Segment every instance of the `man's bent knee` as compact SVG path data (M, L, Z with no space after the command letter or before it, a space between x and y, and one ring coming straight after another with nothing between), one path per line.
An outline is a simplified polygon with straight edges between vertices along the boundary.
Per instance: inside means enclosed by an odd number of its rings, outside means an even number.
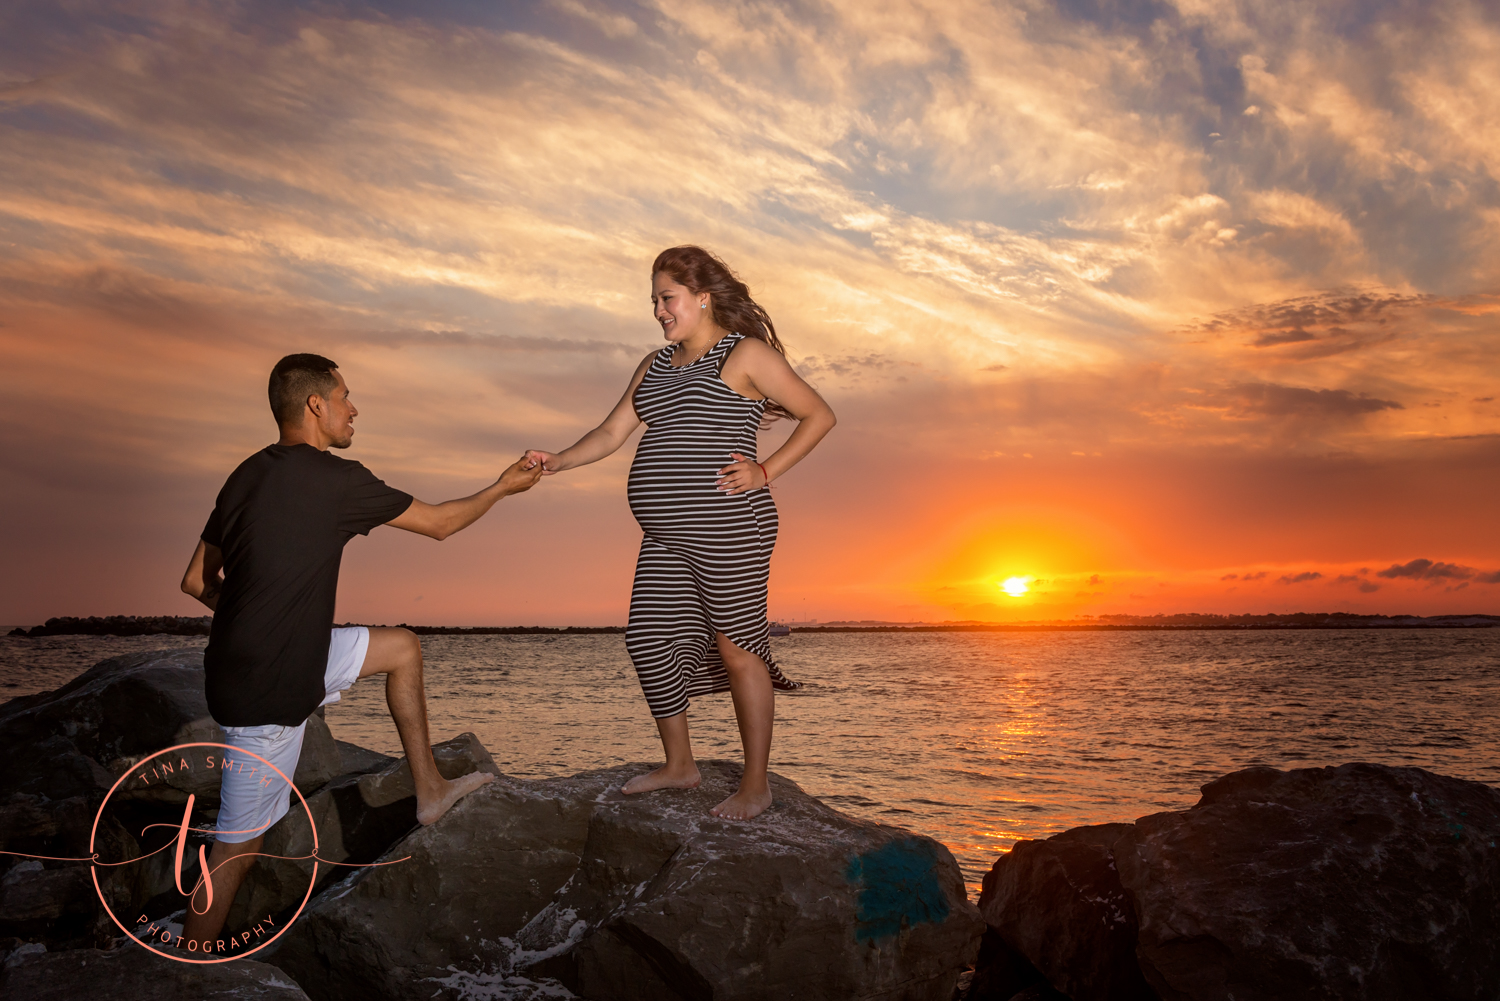
M408 629L397 627L376 627L370 629L370 642L365 662L360 671L361 678L378 673L404 672L415 670L420 672L422 665L422 651L419 637Z

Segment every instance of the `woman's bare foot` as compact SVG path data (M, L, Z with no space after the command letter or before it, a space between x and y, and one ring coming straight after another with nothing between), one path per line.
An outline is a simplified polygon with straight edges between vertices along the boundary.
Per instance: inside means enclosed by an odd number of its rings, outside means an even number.
M769 788L760 791L750 792L741 787L736 793L727 798L709 811L712 815L725 819L747 820L756 817L772 804L773 798Z
M685 768L678 766L664 765L648 773L631 778L621 787L624 794L636 794L664 788L692 789L698 786L701 778L698 768L693 764Z
M443 780L444 786L442 794L429 797L418 795L417 818L422 825L429 826L438 820L465 795L494 780L494 776L484 772L472 772L451 780Z

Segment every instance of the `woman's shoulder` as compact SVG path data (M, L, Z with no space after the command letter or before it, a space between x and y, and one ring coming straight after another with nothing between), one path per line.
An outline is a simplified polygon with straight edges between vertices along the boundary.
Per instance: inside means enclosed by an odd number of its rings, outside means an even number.
M631 379L631 386L637 385L653 369L663 362L664 355L662 350L653 350L638 362Z
M754 364L758 362L784 361L783 356L766 342L757 337L741 333L732 333L725 340L733 340L729 350L732 351L732 357Z
M769 345L759 338L742 332L735 331L729 333L722 341L736 348L743 346L745 350L755 350L759 348L769 349Z

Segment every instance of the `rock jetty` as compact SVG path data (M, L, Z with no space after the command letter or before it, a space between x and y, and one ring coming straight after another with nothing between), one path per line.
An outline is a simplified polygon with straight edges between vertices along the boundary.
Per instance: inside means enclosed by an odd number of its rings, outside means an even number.
M83 618L70 616L49 618L44 624L28 628L18 627L11 630L8 636L33 638L63 635L113 635L117 636L174 635L206 636L210 634L212 616L135 616L115 615L102 617L94 616Z
M337 742L314 716L295 781L304 799L267 836L266 852L290 858L259 861L232 908L229 926L286 931L251 958L209 967L173 962L126 941L99 898L128 925L141 917L169 941L180 929L183 898L176 890L172 845L191 795L193 826L212 826L218 781L201 748L174 753L171 769L150 756L167 747L222 739L204 703L201 651L165 651L106 660L57 690L0 704L0 752L29 766L0 771L0 851L73 858L89 855L132 864L94 869L85 864L0 856L0 991L4 997L209 997L345 999L420 998L759 999L949 1001L961 972L973 961L984 926L948 850L929 837L844 816L773 775L774 805L753 823L722 822L706 813L738 780L737 765L704 761L702 787L626 798L617 790L638 765L538 782L501 776L480 742L469 733L433 748L445 776L481 770L498 776L430 828L419 827L407 763ZM198 836L183 854L183 885L195 883ZM115 782L151 767L149 782Z
M701 787L624 798L618 787L637 765L536 782L503 775L472 733L434 746L439 768L449 778L479 770L497 776L429 829L418 826L408 764L334 739L319 716L311 718L292 812L267 835L266 852L232 907L230 929L254 928L254 955L211 966L173 962L125 939L120 925L150 930L164 953L182 926L172 844L190 802L192 826L212 827L219 784L200 747L157 761L160 749L222 739L204 704L201 652L182 650L124 656L99 664L57 690L0 704L0 850L50 858L0 855L0 996L30 999L235 997L259 1001L413 999L521 1001L572 997L604 1001L1232 1001L1438 999L1485 1001L1500 995L1500 790L1415 769L1363 764L1288 771L1254 767L1209 783L1195 807L1020 843L987 873L978 909L968 901L952 854L929 837L844 816L773 774L774 806L752 824L720 821L706 811L738 781L736 765L704 761ZM194 884L199 836L184 851L183 882ZM108 867L66 862L95 852Z

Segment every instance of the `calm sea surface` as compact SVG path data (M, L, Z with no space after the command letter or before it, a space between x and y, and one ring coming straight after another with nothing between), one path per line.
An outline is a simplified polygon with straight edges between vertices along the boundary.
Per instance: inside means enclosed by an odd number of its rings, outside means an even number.
M933 835L953 849L975 894L982 875L1017 839L1043 837L1077 825L1117 821L1194 804L1202 783L1252 763L1296 768L1363 761L1415 766L1500 786L1500 629L1363 631L971 634L797 634L772 641L787 674L808 684L803 692L779 695L772 768L847 813ZM433 739L475 731L507 773L540 778L626 762L659 760L657 737L619 635L439 637L424 638ZM57 637L32 640L0 638L0 698L52 689L103 658L140 650L203 646L201 637ZM366 680L328 709L327 720L337 737L388 753L402 753L377 680ZM689 714L698 756L739 759L739 740L727 694L696 701Z

